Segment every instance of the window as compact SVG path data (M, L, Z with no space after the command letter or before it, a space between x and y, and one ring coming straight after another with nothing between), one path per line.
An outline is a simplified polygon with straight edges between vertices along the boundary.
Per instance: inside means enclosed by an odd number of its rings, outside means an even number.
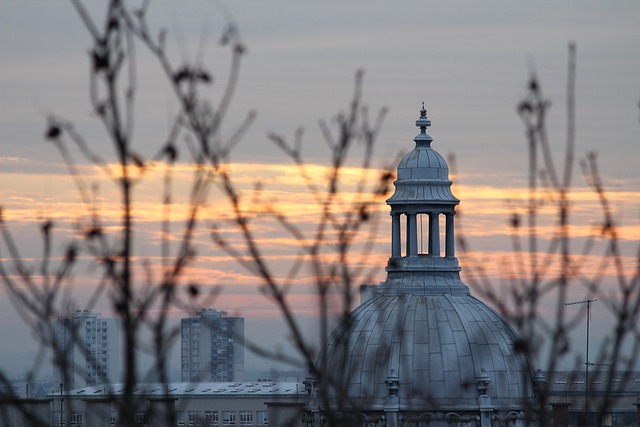
M239 413L240 425L252 425L253 423L253 412L251 411L240 411Z
M82 415L81 413L73 412L75 413L71 413L71 417L70 422L71 425L82 425Z
M268 425L268 422L267 411L256 411L256 421L257 425Z
M219 423L219 415L217 411L205 411L205 418L206 422L205 425L218 425Z
M148 413L147 413L143 411L140 411L136 413L136 422L139 424L147 423L149 422L149 418Z
M199 411L188 411L188 421L189 425L197 425L199 420Z
M236 421L236 413L233 411L222 411L222 421L223 425L235 425Z

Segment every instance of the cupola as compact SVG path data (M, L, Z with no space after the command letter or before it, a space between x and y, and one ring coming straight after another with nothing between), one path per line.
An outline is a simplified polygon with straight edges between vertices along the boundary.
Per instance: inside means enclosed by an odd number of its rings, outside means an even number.
M391 207L392 226L391 241L391 255L387 267L388 276L384 293L410 292L441 293L468 293L468 288L460 281L458 273L460 269L455 254L455 231L454 224L455 208L460 201L452 195L447 163L444 158L430 146L434 139L425 131L431 124L423 104L416 126L420 128L420 134L414 138L415 148L404 156L397 169L397 179L394 183L395 193L386 201Z

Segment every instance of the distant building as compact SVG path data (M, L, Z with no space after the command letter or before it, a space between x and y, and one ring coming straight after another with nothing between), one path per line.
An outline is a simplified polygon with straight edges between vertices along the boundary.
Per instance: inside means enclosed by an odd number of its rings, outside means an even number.
M635 427L640 425L640 371L616 371L610 372L606 369L596 366L589 374L589 380L588 391L585 383L586 375L585 371L562 371L548 372L543 375L548 383L548 401L550 405L550 419L554 427L594 426Z
M141 425L159 427L189 426L200 427L237 426L255 427L266 426L294 426L300 424L300 417L306 394L303 383L295 382L201 382L197 384L187 383L138 383L134 392L134 398L138 406L135 423ZM123 384L112 384L111 387L98 386L86 387L69 391L61 395L51 392L46 399L25 401L25 405L30 405L40 411L43 426L72 425L87 427L95 427L131 425L120 420L118 411L122 396ZM19 412L14 411L11 415L14 422L6 425L22 425ZM171 412L175 413L175 423L169 422ZM57 412L62 400L64 413ZM51 413L47 413L46 407L50 408Z
M64 390L71 390L80 387L102 384L118 381L120 376L120 333L118 320L113 318L102 318L101 313L95 313L85 310L77 310L73 316L54 320L56 345L59 350L58 354L54 354L53 367L53 380L54 388L64 388Z
M212 309L202 309L199 316L194 318L182 318L181 323L181 381L186 382L231 382L244 380L244 317L228 317L226 312Z
M202 427L235 426L257 427L264 426L274 427L309 426L303 423L308 387L297 381L257 381L237 383L138 383L133 394L139 406L135 421L141 425L160 427L189 426ZM113 384L105 386L89 386L60 393L54 390L44 397L23 399L7 402L0 399L0 426L17 426L28 425L25 416L29 415L31 420L42 420L37 425L44 427L66 425L89 427L121 426L118 411L122 396L123 384ZM610 427L636 427L640 425L640 371L590 374L588 425ZM545 407L547 424L556 427L581 427L587 425L583 420L585 392L583 371L557 372L543 374L548 386L549 405ZM479 426L476 419L465 422L433 419L429 422L405 419L400 426ZM383 425L383 418L376 422L363 418L350 425L371 427ZM513 421L496 419L493 426L514 426ZM606 396L612 399L604 412L599 411ZM175 423L168 422L167 411L175 411Z

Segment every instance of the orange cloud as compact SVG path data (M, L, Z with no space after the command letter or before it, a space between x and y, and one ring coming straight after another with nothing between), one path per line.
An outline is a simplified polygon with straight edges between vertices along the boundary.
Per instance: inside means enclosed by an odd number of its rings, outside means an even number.
M323 209L316 199L326 197L326 189L321 186L331 169L318 165L308 165L306 172L318 190L315 196L309 193L307 183L294 165L236 163L227 166L241 197L240 206L250 225L265 261L276 280L284 281L301 255L300 241L272 213L284 215L304 236L303 245L312 244ZM70 238L77 224L88 220L93 212L98 213L107 232L120 231L120 204L116 182L96 169L83 168L81 172L92 201L88 206L83 204L70 177L64 175L0 173L3 184L3 219L18 234L13 237L22 244L22 233L44 219L53 219L62 238ZM274 312L273 305L260 293L261 281L239 264L249 259L246 245L235 224L229 203L213 179L208 200L198 213L200 225L193 233L192 242L197 256L186 271L181 283L196 282L209 291L219 286L223 290L216 300L234 310L245 306L248 299L267 313ZM474 265L482 264L488 276L500 283L509 282L509 270L527 269L510 249L513 229L508 223L514 207L527 192L526 188L475 186L471 184L455 186L455 195L461 199L456 232L469 242L470 251L458 254L466 278ZM181 242L184 223L190 211L190 199L193 165L178 164L173 167L170 210L162 204L165 164L150 164L142 182L135 185L133 215L135 220L136 278L145 278L143 262L149 264L157 282L162 271L161 245L164 239L173 255ZM384 199L378 199L370 208L370 227L355 241L348 261L351 268L362 272L360 279L374 285L384 279L384 267L389 254L389 219ZM568 231L578 242L600 232L599 200L588 188L577 188L570 194L572 224ZM334 215L347 216L356 197L356 185L363 176L375 184L380 171L363 171L357 168L343 168L342 191L332 206ZM316 293L314 272L308 266L297 272L288 294L301 314L314 307ZM607 198L615 210L616 218L636 217L628 213L630 202L640 200L640 191L610 191ZM540 211L536 233L544 248L557 230L555 211L546 205ZM338 262L336 231L329 226L320 257L327 265ZM616 227L623 244L634 245L640 240L640 225L626 224ZM236 250L240 257L235 260L212 242L209 227L214 220L229 249ZM594 274L599 256L592 255L579 259L585 275ZM79 289L94 287L97 280L82 270L74 282ZM624 255L624 267L633 270L634 255L633 251ZM165 236L160 223L170 220L172 230ZM557 259L553 258L548 271L549 276L557 273ZM32 250L27 255L35 263L40 250ZM526 217L517 231L525 233ZM254 189L257 179L263 184L258 191ZM607 269L607 284L614 273ZM91 263L85 255L82 262Z

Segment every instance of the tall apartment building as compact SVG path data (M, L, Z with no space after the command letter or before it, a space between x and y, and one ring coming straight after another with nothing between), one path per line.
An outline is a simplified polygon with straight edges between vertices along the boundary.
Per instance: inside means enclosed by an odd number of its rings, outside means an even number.
M183 382L227 382L244 380L244 317L227 317L227 312L210 309L202 309L198 317L181 319L181 378Z
M54 355L53 368L53 380L55 385L61 384L65 390L71 390L77 388L120 381L120 333L118 319L110 318L102 318L101 313L95 313L85 310L77 310L73 316L54 320L55 336L58 348L62 350L57 361Z

